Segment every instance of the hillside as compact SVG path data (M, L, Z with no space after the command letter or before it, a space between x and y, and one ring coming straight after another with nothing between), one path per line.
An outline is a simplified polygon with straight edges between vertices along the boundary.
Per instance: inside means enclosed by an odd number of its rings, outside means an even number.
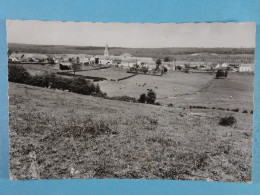
M161 179L207 180L245 182L251 181L251 163L252 155L251 151L253 122L252 114L232 113L238 121L234 127L223 127L218 124L220 118L231 113L221 110L191 110L143 104L123 102L103 99L89 96L85 96L62 91L35 87L21 84L9 83L10 141L10 171L12 179L32 179L32 164L36 165L41 179L71 178L138 178ZM31 157L33 151L36 155L35 159Z

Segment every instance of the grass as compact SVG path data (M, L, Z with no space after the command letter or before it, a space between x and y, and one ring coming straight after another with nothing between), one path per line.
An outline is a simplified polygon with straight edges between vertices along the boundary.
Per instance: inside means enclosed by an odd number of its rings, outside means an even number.
M193 82L194 87L196 87L196 93L190 93L183 91L177 96L173 98L166 98L160 101L168 104L171 103L177 107L189 107L189 105L201 105L212 108L215 107L215 109L222 108L228 108L231 110L239 111L244 110L253 110L253 97L254 87L253 83L254 79L254 75L246 74L230 73L226 79L215 79L207 80L203 79L208 83L202 83L204 82L199 83L200 77L196 81L196 77L186 82ZM179 82L185 79L186 81L186 77L182 78L180 76ZM192 75L196 75L198 73L189 74L189 77L192 77ZM197 82L197 87L195 86ZM170 86L168 90L170 91ZM182 88L185 89L185 86Z
M61 91L35 87L21 84L9 83L10 139L10 174L12 179L32 179L33 177L30 171L31 165L35 160L40 179L77 178L138 178L161 179L206 180L237 182L247 182L251 181L252 140L253 118L251 114L233 113L238 123L233 127L223 127L218 124L220 119L228 111L208 109L196 111L171 107L115 101ZM30 155L34 151L36 155L36 160L32 159Z
M113 68L107 68L109 69L94 70L88 71L84 71L76 72L76 75L87 76L92 76L105 78L109 80L114 79L119 79L133 75L125 72L127 71L125 70Z
M146 93L148 89L152 89L156 92L158 101L165 103L175 103L176 96L180 96L184 94L193 94L197 92L204 85L210 81L214 77L213 75L196 73L197 74L187 74L180 72L172 72L161 76L141 75L137 75L128 79L117 82L117 83L109 81L105 81L99 82L101 90L106 93L110 96L114 96L118 95L122 96L131 94L132 97L139 98L141 93Z

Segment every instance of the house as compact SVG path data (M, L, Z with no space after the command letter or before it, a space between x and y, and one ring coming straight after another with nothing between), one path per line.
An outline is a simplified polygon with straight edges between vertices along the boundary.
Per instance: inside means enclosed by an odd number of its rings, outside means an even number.
M224 63L220 65L220 68L227 68L228 66L228 64Z
M253 71L252 66L251 66L248 64L241 64L239 68L239 72L252 72Z
M8 61L11 62L18 62L22 61L22 59L24 55L25 54L21 54L13 53L9 56Z
M112 60L99 60L99 64L104 65L111 65L112 64Z
M90 63L90 59L85 57L81 58L79 58L79 62L83 64L89 64Z

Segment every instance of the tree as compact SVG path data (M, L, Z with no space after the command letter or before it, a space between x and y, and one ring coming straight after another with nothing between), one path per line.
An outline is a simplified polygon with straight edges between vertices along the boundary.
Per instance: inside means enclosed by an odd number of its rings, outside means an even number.
M81 69L81 65L79 61L79 57L77 57L76 62L75 61L72 65L72 68L74 72L74 76L75 74L75 72Z
M150 89L147 94L146 100L148 104L154 104L156 100L156 93L151 89Z
M12 49L8 49L7 53L8 57L14 52Z
M166 56L164 59L164 62L170 62L171 61L170 57Z
M190 64L186 64L184 65L185 67L185 73L189 73L190 68Z
M165 73L167 73L168 69L165 67L163 67L164 74Z
M30 81L31 77L29 73L23 66L15 65L11 65L9 66L8 67L8 81L13 82L19 83L23 83L25 84L30 83Z
M53 58L49 57L47 60L49 64L55 64L55 62Z
M161 63L161 59L157 59L156 62L156 70L158 70L158 69L162 62Z
M145 103L147 98L145 93L141 94L139 99L138 102L143 103Z
M142 67L142 71L144 72L145 75L148 71L148 68L146 67Z

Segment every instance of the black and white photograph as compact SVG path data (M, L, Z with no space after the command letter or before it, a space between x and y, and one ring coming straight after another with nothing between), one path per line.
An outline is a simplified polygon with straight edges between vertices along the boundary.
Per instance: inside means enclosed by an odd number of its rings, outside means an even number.
M252 179L252 157L254 100L255 33L256 27L254 22L234 23L128 23L72 22L25 20L6 20L8 51L9 139L9 165L10 179L15 180L48 179L103 179L107 178L122 179L190 180L250 183Z

